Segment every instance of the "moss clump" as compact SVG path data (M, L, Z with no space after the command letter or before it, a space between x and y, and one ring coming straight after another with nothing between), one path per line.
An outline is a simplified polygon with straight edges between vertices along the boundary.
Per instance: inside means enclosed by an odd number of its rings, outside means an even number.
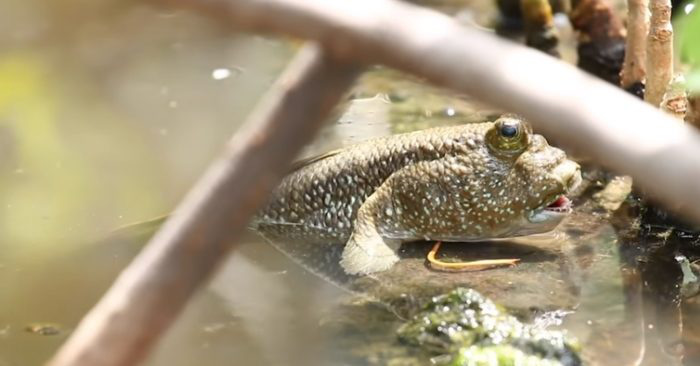
M582 364L577 352L578 346L572 341L568 340L562 332L538 329L528 324L524 324L505 312L494 303L477 292L470 289L458 288L450 293L432 298L425 308L410 321L399 328L398 335L403 342L422 347L434 354L443 355L450 355L448 365L454 366L475 365L527 365L532 363L570 366Z
M477 346L463 347L459 349L448 364L450 366L491 366L495 365L502 366L559 366L563 364L557 360L545 359L536 355L528 354L519 349L509 345L500 345L498 346L484 346L486 347Z

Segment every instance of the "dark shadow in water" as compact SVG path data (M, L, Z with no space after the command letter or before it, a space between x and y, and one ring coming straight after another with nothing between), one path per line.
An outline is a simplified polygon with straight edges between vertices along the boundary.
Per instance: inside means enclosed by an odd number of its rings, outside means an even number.
M340 244L325 244L311 243L301 240L284 240L264 237L267 242L294 262L300 265L310 272L344 289L347 289L347 284L353 281L357 276L347 275L339 264L342 257L344 245Z
M638 364L643 365L700 365L700 329L697 325L700 318L700 308L697 295L684 293L683 287L684 275L677 256L684 256L691 262L698 259L700 234L693 225L689 225L666 211L652 205L637 198L630 198L618 213L615 221L620 240L620 254L621 268L626 275L625 288L628 295L626 303L627 313L630 318L636 314L638 318L642 347ZM639 225L629 225L629 221L635 221Z

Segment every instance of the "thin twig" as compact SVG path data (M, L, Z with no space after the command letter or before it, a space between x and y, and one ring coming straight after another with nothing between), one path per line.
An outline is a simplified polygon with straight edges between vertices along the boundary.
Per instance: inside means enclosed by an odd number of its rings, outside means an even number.
M700 136L684 124L675 123L673 118L613 86L589 76L573 67L534 50L499 39L493 35L461 26L449 17L429 10L392 0L323 1L319 0L170 0L217 17L227 24L259 31L280 32L299 37L317 40L338 57L370 63L381 63L422 77L436 84L469 94L488 103L525 116L540 131L567 146L578 150L619 173L633 176L636 183L650 195L700 224Z
M651 14L647 44L647 79L645 93L645 100L654 106L658 107L662 100L664 94L673 76L673 29L671 23L671 0L651 0L649 5Z
M148 245L120 276L109 291L82 321L75 332L50 363L51 366L104 366L133 365L139 363L173 320L196 289L212 274L231 248L235 239L245 228L250 217L282 176L290 161L313 136L334 105L338 102L357 74L357 68L330 59L316 46L310 45L303 48L242 128L229 143L222 157L211 166L177 209L177 214L170 218Z
M646 42L649 25L649 15L648 0L628 0L628 6L627 33L625 53L623 68L621 72L621 86L626 89L643 82L646 75Z

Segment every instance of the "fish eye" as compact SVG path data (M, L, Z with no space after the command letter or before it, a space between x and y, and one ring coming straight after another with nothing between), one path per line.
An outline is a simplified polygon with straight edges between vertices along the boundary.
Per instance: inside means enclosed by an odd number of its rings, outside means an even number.
M529 142L530 128L528 124L519 117L514 115L504 115L495 122L493 127L487 133L487 139L489 147L497 154L513 156L519 154L526 149Z
M500 128L500 135L506 138L511 138L515 137L518 133L518 126L513 124L514 123L503 123Z

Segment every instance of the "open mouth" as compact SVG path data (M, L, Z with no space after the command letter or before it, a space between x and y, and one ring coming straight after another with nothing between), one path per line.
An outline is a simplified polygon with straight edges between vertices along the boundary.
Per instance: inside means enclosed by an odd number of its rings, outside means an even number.
M582 181L579 165L572 161L566 160L555 168L553 174L556 179L561 183L563 189L562 194L550 196L539 206L530 212L527 218L530 222L535 224L547 222L555 223L559 222L567 215L572 212L572 202L565 194L576 190Z
M549 212L564 213L569 213L572 207L572 203L570 199L569 199L564 195L559 195L553 202L548 205L544 207L544 210Z
M533 223L537 223L555 220L557 221L561 219L572 211L572 202L564 195L554 196L549 202L532 211L528 217L528 220Z

